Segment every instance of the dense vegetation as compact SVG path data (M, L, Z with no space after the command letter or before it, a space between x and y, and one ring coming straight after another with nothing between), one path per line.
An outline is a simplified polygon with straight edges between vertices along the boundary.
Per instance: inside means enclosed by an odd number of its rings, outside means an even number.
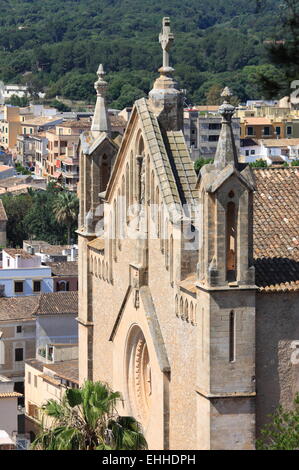
M73 242L77 241L75 231L77 227L78 201L76 205L71 197L71 210L76 212L71 222L68 212L65 218L56 216L55 208L58 209L61 201L62 195L69 194L50 182L46 191L37 191L31 190L26 194L14 195L6 194L1 197L8 217L7 230L8 245L15 247L22 247L24 239L32 239L43 240L53 244L66 244L70 237ZM65 210L69 209L64 199Z
M45 415L52 418L52 424L50 428L43 429L43 422L41 422L41 431L32 445L32 449L43 450L142 450L147 449L147 443L142 433L140 424L131 416L120 416L116 411L116 406L122 399L120 392L113 392L106 383L86 381L80 389L67 389L60 402L52 398L41 408Z
M187 103L204 103L211 86L229 84L241 100L256 98L283 95L288 87L283 70L271 64L266 51L265 40L281 39L282 29L280 22L281 0L255 0L251 2L244 0L190 0L186 3L176 0L69 0L62 2L58 0L2 0L0 24L0 78L6 82L25 82L34 94L45 89L50 100L57 95L91 102L95 99L93 85L98 64L102 62L107 71L110 84L109 97L111 105L120 108L131 104L133 100L147 93L161 63L161 51L157 38L161 25L161 18L167 15L171 17L175 37L172 58L181 87L188 89Z
M258 450L299 450L299 393L297 393L294 402L293 409L286 409L281 406L280 405L272 416L270 421L262 430L260 439L257 441L256 446Z

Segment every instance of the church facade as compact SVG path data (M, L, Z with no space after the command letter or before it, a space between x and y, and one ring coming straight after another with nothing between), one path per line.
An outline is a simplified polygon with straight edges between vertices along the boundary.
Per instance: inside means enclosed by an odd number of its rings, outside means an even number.
M120 147L111 139L105 99L107 86L102 66L98 69L97 100L91 131L82 135L79 148L80 158L79 271L79 366L80 384L86 379L106 381L124 397L118 413L136 417L142 425L150 449L254 449L258 431L279 403L290 407L299 385L299 368L296 353L299 336L299 320L298 215L298 170L291 168L251 170L246 164L239 163L231 123L234 110L227 87L223 93L224 103L219 109L222 119L222 128L213 164L204 165L197 178L183 135L183 95L172 75L173 71L169 64L169 52L173 39L168 18L164 18L162 31L159 38L163 52L163 65L148 97L136 101Z

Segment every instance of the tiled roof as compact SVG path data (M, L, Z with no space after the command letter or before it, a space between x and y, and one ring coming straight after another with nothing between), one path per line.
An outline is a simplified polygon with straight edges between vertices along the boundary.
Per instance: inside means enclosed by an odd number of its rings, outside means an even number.
M0 391L0 399L3 398L19 397L24 396L20 393L16 392L5 392L1 393Z
M127 123L126 123L125 119L121 116L113 115L109 115L109 119L112 130L113 130L113 127L123 127L125 128Z
M96 238L88 243L88 246L91 248L93 248L100 251L103 251L105 247L105 242L103 238Z
M66 261L64 262L50 262L46 263L51 269L53 277L54 276L78 276L78 263L75 261Z
M79 120L77 121L66 121L62 123L57 125L57 127L74 128L85 129L89 129L91 126L91 121L89 120Z
M56 363L52 364L45 364L45 365L44 369L48 369L52 371L55 375L66 380L69 380L76 383L79 383L79 379L78 360L70 360L66 361L60 361Z
M192 202L197 195L196 185L197 179L196 173L194 169L194 164L191 159L189 153L182 131L168 131L167 134L168 144L166 148L168 147L168 153L172 168L179 191L181 194L181 201Z
M180 204L180 197L170 164L169 159L157 119L155 115L150 110L147 102L143 97L135 102L135 105L143 127L145 139L147 140L149 151L152 157L154 166L155 166L162 197L167 205L176 204Z
M34 358L30 359L25 360L25 363L34 368L40 371L41 372L43 372L43 369L44 363Z
M65 250L69 250L73 247L70 245L56 245L44 244L40 246L39 251L41 253L51 255L62 255L62 252Z
M60 381L54 379L53 377L46 374L41 374L40 376L43 380L52 384L53 385L58 386L60 385Z
M157 175L161 194L166 206L173 207L173 204L184 204L190 199L196 196L195 189L196 177L193 165L181 131L168 132L163 138L157 118L150 109L147 101L143 98L136 101L135 104L143 127L144 133Z
M262 117L243 117L245 118L241 118L241 122L245 123L243 124L256 125L271 125L272 123L271 119Z
M23 249L16 249L8 248L4 248L3 251L4 251L10 256L14 258L18 255L22 258L25 259L31 259L35 256L30 254L25 250Z
M267 147L279 147L298 146L299 144L299 138L292 138L288 139L260 139L260 143Z
M14 320L18 321L23 320L28 320L33 319L34 312L38 305L39 300L39 296L23 296L21 297L16 297L6 298L4 297L0 298L0 321Z
M299 219L298 215L299 199L299 168L283 167L282 168L254 169L257 190L254 195L254 253L256 272L256 284L263 289L269 290L297 290L299 286Z
M34 313L36 315L48 315L59 314L74 314L78 313L78 291L71 291L69 292L57 292L42 294L40 296L39 303Z

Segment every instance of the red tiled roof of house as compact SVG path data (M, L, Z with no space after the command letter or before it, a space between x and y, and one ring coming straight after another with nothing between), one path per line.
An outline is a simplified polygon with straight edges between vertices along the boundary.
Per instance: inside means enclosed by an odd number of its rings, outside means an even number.
M38 305L34 313L36 315L51 315L55 314L59 315L64 314L78 314L78 291L69 291L67 292L55 292L51 293L41 294Z
M293 167L283 167L279 168L254 169L257 190L254 195L254 224L253 228L254 238L254 255L256 271L256 284L263 290L287 291L299 289L299 219L298 215L299 199L299 168Z

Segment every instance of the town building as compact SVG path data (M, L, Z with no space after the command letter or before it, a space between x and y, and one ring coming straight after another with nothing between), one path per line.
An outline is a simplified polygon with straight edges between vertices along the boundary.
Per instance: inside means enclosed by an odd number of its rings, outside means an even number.
M163 51L163 65L148 97L135 101L117 156L100 146L107 137L104 96L99 93L95 114L98 134L86 133L80 142L79 281L79 384L86 379L103 381L122 394L123 401L119 408L119 414L135 416L141 424L150 449L180 449L245 450L254 449L256 437L278 405L291 407L298 388L299 373L296 347L299 331L298 168L252 169L240 161L232 127L232 120L235 109L230 103L231 94L227 87L222 94L224 102L219 108L222 124L213 163L203 166L197 179L183 133L183 94L173 76L169 61L169 52L173 39L168 18L164 18L160 41ZM104 201L104 211L98 209Z
M77 191L77 184L79 177L79 163L76 151L80 136L81 133L87 129L90 129L91 121L87 119L81 119L73 121L67 121L58 125L52 130L48 130L46 133L46 137L48 141L48 154L46 164L46 172L48 179L60 179L61 182L65 184L67 189L74 191Z
M38 424L41 417L41 406L49 399L60 399L68 387L78 388L78 326L76 320L78 313L78 292L57 292L51 295L47 294L41 296L38 307L35 311L36 323L36 354L26 361L25 372L25 405L26 421L25 426L26 432L36 433Z
M14 384L13 380L7 378L7 377L0 375L0 427L1 431L5 431L15 446L16 444L19 432L18 427L18 400L23 399L23 395L19 393L14 390ZM0 435L0 447L1 445L1 433Z
M17 408L18 431L25 439L29 430L25 429L24 400L24 393L25 361L36 357L52 366L53 361L58 362L64 360L71 361L78 358L78 329L76 319L78 312L78 292L55 292L36 296L0 298L0 374L8 378L10 385L16 393L18 409ZM32 378L32 386L36 384L36 379ZM1 398L1 383L0 385L0 400Z
M38 305L38 296L21 297L0 298L0 374L10 378L14 383L14 391L24 394L24 375L25 365L24 361L35 356L35 323L34 312Z
M78 257L78 245L52 245L47 242L39 240L23 240L23 249L30 254L35 254L39 256L43 264L47 264L53 262L57 262L76 261Z
M54 292L63 291L78 291L78 265L77 261L65 261L63 262L48 262L47 265L51 268L52 276L54 284Z
M44 404L50 399L60 401L68 388L78 388L79 384L78 371L78 359L64 359L51 363L47 363L34 359L26 360L25 405L26 414L25 425L26 432L30 437L32 443L40 429L40 423L42 419L45 429L53 423L53 419L42 414L41 409ZM68 345L62 350L67 353Z
M34 175L35 174L29 175L19 175L17 174L12 177L4 178L0 179L0 194L20 194L27 193L30 188L31 188L37 191L42 191L46 189L47 184L45 178L40 178Z
M0 450L15 450L16 446L15 442L9 435L6 431L2 430L0 430Z
M1 118L0 125L0 142L2 146L6 149L11 149L16 146L17 139L17 135L19 134L21 128L20 117L20 108L11 106L7 104L4 108L3 120Z
M50 116L48 117L36 117L31 119L25 120L21 123L21 129L20 133L17 137L17 141L16 145L17 149L17 161L21 162L23 166L33 168L36 163L36 159L41 164L41 159L45 154L47 150L47 140L45 135L45 131L55 127L55 125L62 123L63 119L57 116ZM36 173L42 176L39 172Z
M184 135L191 157L194 161L199 158L204 158L206 159L214 157L216 150L221 128L221 117L218 113L218 106L217 111L204 113L199 111L197 106L195 109L184 109ZM238 150L240 147L240 122L238 118L233 118L232 125L236 145Z
M241 139L240 158L242 162L254 162L260 159L265 160L268 165L277 164L291 163L299 159L299 139L260 139L247 138Z
M1 295L7 297L36 295L42 293L53 292L53 281L50 267L43 265L39 256L29 253L22 249L4 248L2 252L2 266L0 270L0 279Z

